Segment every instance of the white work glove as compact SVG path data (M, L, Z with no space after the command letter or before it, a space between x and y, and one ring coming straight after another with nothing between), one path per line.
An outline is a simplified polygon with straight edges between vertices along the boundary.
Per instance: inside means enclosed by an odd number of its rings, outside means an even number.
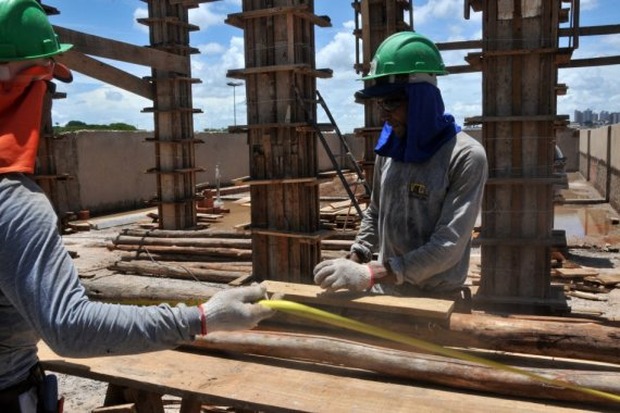
M266 290L264 286L256 285L247 287L239 287L233 288L216 293L206 302L200 305L204 314L203 333L209 333L215 331L228 331L250 329L258 325L260 321L273 315L275 311L256 302L266 298Z
M335 291L341 289L347 289L353 291L363 291L371 287L373 282L371 270L367 264L360 264L345 258L336 258L338 259L326 260L316 265L313 272L314 276L314 282L327 291Z

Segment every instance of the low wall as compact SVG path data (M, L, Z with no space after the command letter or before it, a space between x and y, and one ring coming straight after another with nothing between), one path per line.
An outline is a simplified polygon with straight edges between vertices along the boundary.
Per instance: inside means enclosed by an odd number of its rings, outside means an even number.
M616 210L620 210L620 124L617 124L593 129L586 129L580 130L579 141L579 171L596 189L611 205Z
M59 182L59 205L55 205L60 214L69 211L89 210L93 216L149 207L148 201L153 199L157 196L156 175L147 173L147 170L155 167L155 151L154 144L145 141L154 134L147 132L94 131L81 131L61 135L60 139L55 140L54 151L58 174L68 173L73 179ZM204 142L195 146L196 166L205 170L196 174L197 183L215 186L215 168L219 165L222 186L228 185L235 179L249 175L249 152L246 134L210 133L197 133L195 138ZM323 171L335 169L323 147L317 142L319 170ZM356 159L361 159L363 151L363 141L347 134L346 139ZM333 153L337 155L344 154L336 135L327 133L325 135ZM338 160L343 162L343 157L338 155Z

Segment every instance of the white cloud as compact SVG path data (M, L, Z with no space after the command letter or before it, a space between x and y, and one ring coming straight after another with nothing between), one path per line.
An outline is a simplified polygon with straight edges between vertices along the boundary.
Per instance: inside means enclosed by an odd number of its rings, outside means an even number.
M339 128L344 133L352 132L355 128L363 127L363 116L364 110L362 105L354 103L353 95L355 91L363 87L363 83L359 81L361 74L357 74L354 69L355 59L355 38L352 33L354 26L354 21L347 21L333 33L331 40L316 51L316 64L318 68L330 68L333 72L333 76L328 79L317 79L317 88L323 97ZM318 122L328 122L327 115L319 105L317 109Z
M189 10L189 21L193 24L200 26L201 30L204 31L212 27L217 26L224 25L225 20L227 15L222 13L218 13L215 6L210 3L202 3L198 8Z
M205 44L196 46L200 51L201 54L206 55L218 55L224 53L226 49L223 45L222 45L218 43L212 42Z
M148 16L148 9L144 8L136 8L133 14L134 22L133 24L134 28L143 33L149 34L149 30L148 26L142 24L137 21L138 19L143 18L147 18Z
M447 19L457 17L461 18L463 15L463 0L430 0L422 5L415 5L419 2L414 2L414 25L423 24L427 23L433 19Z
M316 52L316 63L319 68L327 67L336 70L353 70L353 66L355 61L355 38L351 32L342 30L336 33L331 41L326 45Z
M620 91L617 80L617 66L599 66L601 67L579 68L564 69L559 71L559 82L568 85L567 95L558 97L558 114L568 114L572 116L575 110L582 110L591 109L597 112L604 110L612 112L620 111Z
M236 107L237 124L246 124L245 85L233 88L226 84L232 80L226 77L228 70L243 69L245 65L244 60L244 42L242 37L232 36L227 47L221 46L221 52L195 56L192 60L193 77L202 80L201 84L193 85L193 97L194 107L201 109L204 113L195 116L195 129L199 131L208 128L220 128L234 125L234 114L233 107ZM236 78L234 82L240 82Z

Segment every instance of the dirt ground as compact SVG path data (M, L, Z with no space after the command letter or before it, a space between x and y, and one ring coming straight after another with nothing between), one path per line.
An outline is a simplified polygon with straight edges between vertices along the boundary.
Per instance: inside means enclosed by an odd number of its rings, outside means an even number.
M568 247L565 253L565 264L569 263L580 266L598 269L602 273L618 274L620 270L620 226L616 223L620 214L605 203L589 204L583 201L600 198L599 194L577 174L569 174L569 188L562 191L562 196L566 201L579 200L578 204L567 203L559 207L575 212L579 216L599 222L586 229L572 228L568 224L566 230ZM68 249L77 252L80 256L74 260L82 277L90 277L105 270L108 265L118 260L119 256L116 252L104 248L119 232L123 225L84 232L80 232L63 236ZM90 412L94 408L102 406L107 385L101 382L63 375L58 375L61 392L65 397L65 412L72 413ZM600 299L596 300L570 297L568 301L572 311L581 314L595 314L607 319L620 322L620 288L613 288L608 292L600 295ZM220 226L236 225L249 219L249 207L238 204L232 208L232 214L224 219ZM166 413L179 412L179 399L166 395ZM473 248L472 255L480 255L480 249ZM92 222L103 222L105 218L94 218ZM330 191L329 196L338 195L335 191Z

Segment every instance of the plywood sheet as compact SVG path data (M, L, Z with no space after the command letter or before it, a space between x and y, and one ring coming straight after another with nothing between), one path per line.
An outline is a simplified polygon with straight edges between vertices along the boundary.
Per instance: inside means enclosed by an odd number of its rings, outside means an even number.
M144 391L175 396L200 402L272 412L282 411L315 412L400 412L423 411L530 412L577 412L582 410L552 406L548 404L498 398L450 390L377 380L377 376L363 371L281 360L264 357L244 357L238 359L168 350L138 355L75 359L58 356L42 343L39 347L39 357L47 370L103 381Z

